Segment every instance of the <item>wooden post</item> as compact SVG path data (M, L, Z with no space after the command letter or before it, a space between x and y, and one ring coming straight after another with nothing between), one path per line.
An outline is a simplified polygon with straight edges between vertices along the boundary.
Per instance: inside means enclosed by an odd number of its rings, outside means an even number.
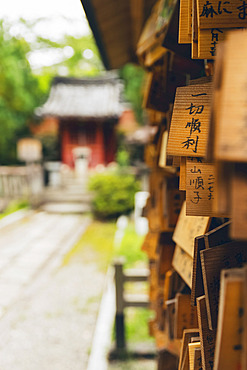
M116 298L116 314L115 318L116 332L116 348L119 349L125 349L126 345L125 338L124 314L124 304L123 293L124 285L123 264L123 260L119 260L114 263L115 270L115 276Z

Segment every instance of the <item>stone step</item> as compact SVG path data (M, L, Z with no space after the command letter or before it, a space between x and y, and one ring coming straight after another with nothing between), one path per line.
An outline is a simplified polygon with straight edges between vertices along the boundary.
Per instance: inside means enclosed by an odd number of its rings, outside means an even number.
M49 203L44 203L39 209L48 213L71 214L80 214L87 213L91 211L91 208L89 204L74 202L47 202Z

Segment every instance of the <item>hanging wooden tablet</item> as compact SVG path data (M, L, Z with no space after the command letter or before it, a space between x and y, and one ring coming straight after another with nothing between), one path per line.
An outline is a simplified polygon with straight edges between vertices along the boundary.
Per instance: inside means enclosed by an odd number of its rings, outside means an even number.
M243 269L231 269L229 270L223 270L221 274L221 285L219 307L219 313L217 330L215 352L215 360L214 369L242 369L242 343L243 321L243 279L244 281L243 273Z
M179 294L176 294L175 313L175 325L174 334L175 338L179 339L183 337L183 331L184 329L188 329L196 327L198 327L197 315L197 311L196 307L192 307L190 304L190 295L177 293Z
M209 370L213 369L216 334L216 330L211 330L209 329L206 303L205 295L201 297L197 298L197 304L198 320L199 328L201 343L201 349L202 365L203 369L208 370Z
M191 22L189 22L189 0L181 0L180 3L179 22L179 35L178 42L183 44L184 43L190 43L191 41L191 32L189 32L189 26Z
M173 236L173 241L177 244L193 258L194 252L194 237L205 234L208 229L210 221L210 217L206 217L186 216L186 206L185 201L180 213L179 217Z
M163 370L164 368L171 369L176 369L177 365L177 357L168 351L163 349L158 352L158 366L157 370Z
M218 116L220 111L221 95L222 79L222 75L224 67L224 44L223 42L217 46L217 56L216 60L214 64L213 90L213 96L212 101L210 121L209 130L209 138L208 143L206 160L209 162L214 162L215 160L214 154L215 140L216 121L218 120Z
M155 260L158 258L157 253L158 244L160 236L160 234L159 232L155 232L149 231L147 235L145 237L144 241L142 245L142 251L146 252L150 260Z
M158 294L158 275L155 261L150 261L149 264L150 273L149 280L149 293L150 303L150 307L155 309L155 305L154 303L156 302Z
M195 353L195 349L200 349L200 342L196 342L194 343L190 343L188 344L189 354L189 358L190 370L194 370Z
M201 157L205 157L206 153L210 112L212 93L212 83L207 84L186 86L177 88L169 135L167 149L167 155Z
M167 312L166 321L166 325L168 333L168 336L170 340L174 339L174 334L175 316L175 304L176 300L175 298L167 301L166 302Z
M201 348L195 348L194 355L194 368L192 369L197 370L202 370L202 361L201 352Z
M167 230L173 230L176 226L181 210L183 204L185 199L185 193L182 192L178 189L179 185L178 187L179 180L177 176L172 176L174 177L167 178L166 198L164 202L164 207L166 204L167 208Z
M230 227L231 233L231 237L234 239L238 239L247 240L247 230L246 226L247 218L247 164L236 164L234 170L234 175L232 176L231 189L231 210L232 222Z
M171 269L172 260L175 247L175 245L173 241L172 240L172 234L167 232L163 232L160 237L158 245L158 249L157 254L158 252L159 257L157 261L157 265L159 280L162 280L162 287L164 282L166 272L170 269Z
M158 163L159 167L164 168L168 167L167 166L167 156L166 154L167 150L168 132L169 131L164 131L162 135L162 139L161 146L159 154L159 161Z
M173 165L172 163L173 167L179 167L180 165L180 157L178 156L174 156L172 157L173 159Z
M232 240L230 237L230 229L231 221L227 221L221 225L209 231L204 235L205 245L206 249L210 248L231 242Z
M177 272L185 282L191 289L192 286L192 275L193 261L192 257L188 254L178 245L176 245L173 257L172 264L172 265Z
M145 145L144 154L144 158L145 162L148 167L153 168L157 166L157 153L156 146L153 144L147 144Z
M189 85L199 85L211 82L213 81L213 77L211 76L203 76L205 77L201 77L196 79L192 79L189 81Z
M201 258L203 278L204 288L207 307L209 326L211 330L216 328L217 324L218 310L219 295L220 283L220 274L222 269L230 268L241 267L247 262L247 244L243 242L232 242L216 247L200 251Z
M201 163L187 157L186 164L186 215L191 216L213 216L213 206L214 194L216 178L215 169L215 165L203 162Z
M205 242L203 234L202 236L197 236L194 240L194 247L193 268L192 278L191 299L191 305L195 306L196 304L196 298L200 297L200 296L204 295L204 290L202 272L201 262L200 255L200 251L205 249Z
M243 297L243 314L244 312L243 321L243 325L242 342L243 346L242 357L242 368L245 369L247 368L247 267L246 264L243 268L244 272L243 293L242 291Z
M226 39L224 50L224 67L222 77L220 104L220 109L215 124L215 158L218 160L242 162L247 162L247 128L246 121L247 101L246 97L247 93L245 80L246 70L247 44L247 30L241 30L228 33Z
M199 28L203 29L218 28L224 28L247 27L247 17L245 5L242 1L238 0L223 1L215 0L211 0L210 2L206 0L197 0L198 10L198 18Z
M176 293L183 290L185 287L185 283L178 273L173 269L170 270L166 272L163 294L164 298L164 308L166 308L166 304L165 302L169 300L174 298Z
M191 55L192 59L198 59L198 27L197 8L197 0L192 0L192 40Z
M183 331L183 335L181 349L180 353L178 370L189 370L189 363L188 344L190 343L190 339L193 337L198 335L199 333L199 329L194 329L196 328L192 329L186 329Z
M175 271L172 269L171 269L166 272L165 277L163 293L164 300L163 305L164 309L166 309L166 301L170 300L170 299L174 297L170 296L170 283L173 275Z
M188 17L188 33L190 36L190 42L191 44L192 36L192 0L189 0L188 3L189 3L187 15Z
M210 29L199 29L198 36L198 55L199 59L215 59L216 55L218 55L218 44L225 40L227 32L228 32L234 29L226 28L212 28Z
M179 185L179 190L181 191L185 191L186 189L186 157L180 157L180 168Z
M213 209L213 213L218 216L225 217L231 217L231 200L229 194L231 194L231 182L233 167L232 163L229 163L217 161L215 164L215 175L217 180L215 183L214 190Z
M147 78L146 88L145 89L146 93L144 97L143 103L143 107L149 109L156 110L162 112L167 112L169 109L169 100L166 92L167 88L167 76L168 60L169 56L165 55L163 59L163 63L154 67L152 72L150 72Z

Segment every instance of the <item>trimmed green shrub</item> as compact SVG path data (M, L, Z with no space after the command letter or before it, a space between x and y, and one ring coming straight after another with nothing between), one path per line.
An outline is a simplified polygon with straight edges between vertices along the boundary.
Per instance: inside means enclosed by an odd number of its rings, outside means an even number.
M127 174L119 174L118 172L110 173L95 174L91 177L89 183L89 190L94 191L93 204L93 211L96 217L103 219L109 219L116 218L123 214L129 214L133 210L134 206L134 196L136 192L140 190L140 186L133 175Z

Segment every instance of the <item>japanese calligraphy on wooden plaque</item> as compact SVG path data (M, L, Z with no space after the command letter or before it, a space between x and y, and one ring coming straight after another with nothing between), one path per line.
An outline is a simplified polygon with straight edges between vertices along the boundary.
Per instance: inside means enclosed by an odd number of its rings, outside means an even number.
M203 29L218 28L222 28L247 27L247 3L243 0L197 0L198 14L198 20L199 28Z
M213 210L214 190L216 178L215 173L215 168L214 164L205 163L199 162L194 159L189 159L188 157L186 164L186 215L193 216L213 216Z
M177 88L168 141L167 151L167 155L200 157L205 157L206 153L207 144L211 102L212 96L212 83L207 83L209 84L196 85L181 87Z
M212 28L210 29L204 29L206 30L200 29L198 31L198 58L201 59L213 59L216 55L216 49L219 43L223 41L225 39L226 35L226 33L231 29L225 28Z

